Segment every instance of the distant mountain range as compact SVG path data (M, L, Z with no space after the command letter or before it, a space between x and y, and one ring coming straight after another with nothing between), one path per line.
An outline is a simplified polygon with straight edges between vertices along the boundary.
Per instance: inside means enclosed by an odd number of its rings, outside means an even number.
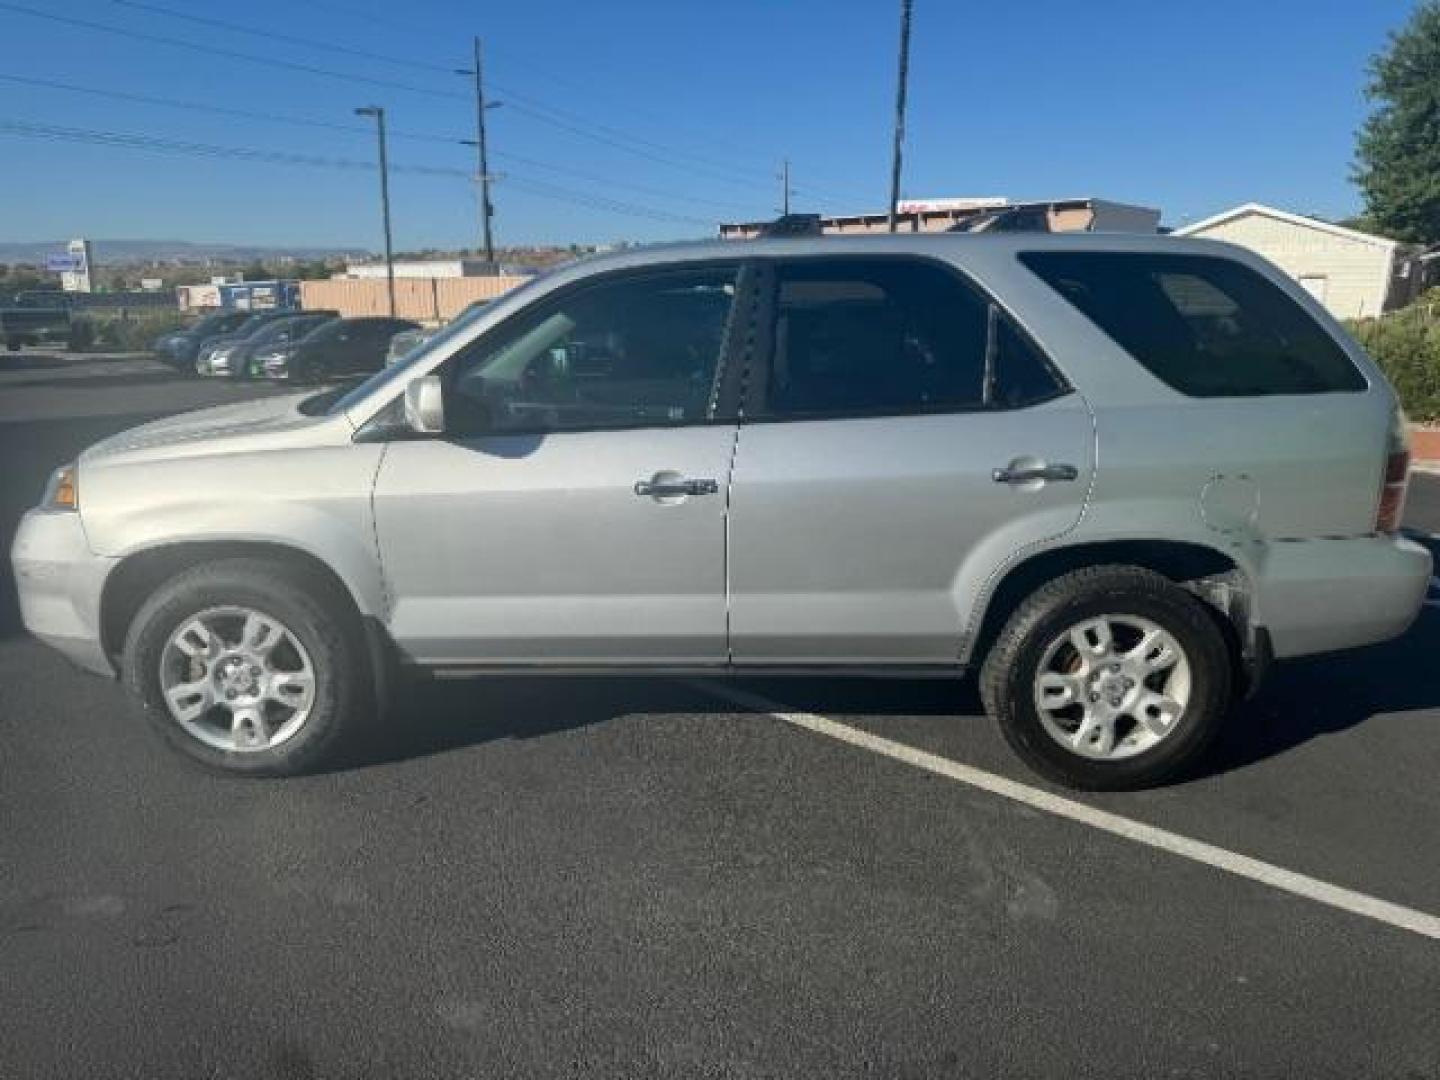
M301 259L313 259L328 256L354 257L368 255L367 250L360 248L305 246L289 247L190 242L174 240L110 240L98 239L93 241L95 262L100 265L117 265L146 262L222 260L231 261L248 261L290 257ZM47 255L65 253L67 240L28 242L0 242L0 263L43 263Z

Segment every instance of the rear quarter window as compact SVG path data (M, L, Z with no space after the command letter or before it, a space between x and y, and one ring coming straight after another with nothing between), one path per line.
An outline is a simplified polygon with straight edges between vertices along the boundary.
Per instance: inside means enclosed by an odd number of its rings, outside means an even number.
M1193 397L1232 397L1364 391L1368 385L1339 343L1293 299L1261 274L1234 260L1204 255L1058 251L1021 253L1020 261L1081 312L1154 375L1179 392Z

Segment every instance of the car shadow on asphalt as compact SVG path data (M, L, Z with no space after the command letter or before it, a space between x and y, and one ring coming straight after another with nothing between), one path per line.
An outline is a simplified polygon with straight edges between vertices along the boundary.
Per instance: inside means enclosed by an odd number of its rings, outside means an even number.
M1364 648L1300 658L1277 664L1256 695L1237 709L1199 771L1199 776L1228 772L1289 751L1312 739L1347 731L1377 715L1440 708L1440 597L1433 588L1411 629L1397 639ZM1440 560L1440 542L1421 534L1410 537L1425 546Z
M398 680L392 688L391 702L376 733L335 764L335 771L346 771L442 754L500 740L539 738L606 722L626 715L712 713L718 710L716 699L682 680L652 677L502 675L437 680L416 678Z
M1241 769L1288 752L1309 741L1355 728L1376 715L1440 708L1440 595L1429 600L1408 632L1396 640L1359 649L1277 663L1256 695L1236 708L1211 751L1187 779L1197 780ZM556 678L510 676L413 684L378 743L368 748L351 766L390 762L455 750L501 738L541 737L635 713L742 712L746 709L722 701L685 680L641 677ZM736 678L733 685L797 711L844 717L952 717L958 722L985 721L974 678L891 679L837 676L826 678ZM1440 542L1417 536L1439 557Z
M18 371L41 370L98 364L116 361L131 361L145 358L145 353L117 353L111 354L32 352L8 353L0 350L0 374Z
M46 387L54 389L92 389L107 390L120 385L127 386L162 385L183 382L193 382L195 377L176 370L163 368L153 371L137 371L132 368L109 373L74 375L57 372L49 377L27 377L0 382L0 388L7 392L23 389Z

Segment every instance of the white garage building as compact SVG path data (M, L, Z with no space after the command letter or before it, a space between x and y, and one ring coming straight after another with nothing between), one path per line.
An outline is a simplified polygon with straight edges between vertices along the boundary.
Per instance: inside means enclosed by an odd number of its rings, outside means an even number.
M1247 203L1175 231L1174 235L1221 240L1259 253L1296 279L1338 318L1350 319L1376 316L1384 310L1395 267L1398 242L1256 203Z

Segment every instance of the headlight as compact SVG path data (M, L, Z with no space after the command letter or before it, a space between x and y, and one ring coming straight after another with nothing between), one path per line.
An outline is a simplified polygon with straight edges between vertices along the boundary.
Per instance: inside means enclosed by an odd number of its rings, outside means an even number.
M55 470L47 484L41 505L43 509L57 511L78 511L78 483L77 466L73 463Z

